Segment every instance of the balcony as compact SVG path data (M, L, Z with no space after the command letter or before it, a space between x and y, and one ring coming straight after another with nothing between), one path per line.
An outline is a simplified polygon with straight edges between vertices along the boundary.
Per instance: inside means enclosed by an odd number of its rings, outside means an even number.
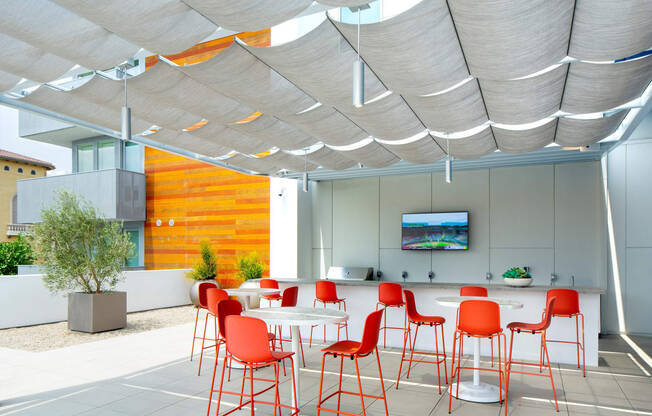
M57 189L66 189L84 197L97 209L100 214L110 220L135 221L144 221L146 216L145 202L146 198L145 174L119 169L108 169L72 174L29 179L17 181L17 223L22 224L36 223L40 221L40 210L52 203Z
M20 234L29 234L31 227L29 224L8 224L7 228L7 232L6 235L9 236L16 236Z

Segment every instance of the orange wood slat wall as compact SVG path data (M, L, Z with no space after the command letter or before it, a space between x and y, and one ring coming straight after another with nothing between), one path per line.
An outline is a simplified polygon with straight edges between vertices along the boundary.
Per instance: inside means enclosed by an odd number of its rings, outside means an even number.
M147 185L147 217L145 225L145 265L147 269L187 268L192 266L199 258L199 242L203 239L209 239L218 253L218 278L224 287L231 287L239 283L236 279L235 261L238 257L253 251L258 253L267 266L269 265L269 178L242 174L151 148L145 148L145 169ZM169 219L174 220L174 226L169 225ZM160 218L161 226L155 225ZM268 266L264 274L268 275Z

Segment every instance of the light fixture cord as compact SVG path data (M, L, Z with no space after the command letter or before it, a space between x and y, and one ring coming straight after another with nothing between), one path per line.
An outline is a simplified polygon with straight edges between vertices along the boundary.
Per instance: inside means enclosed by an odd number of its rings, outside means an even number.
M127 78L126 67L123 71L124 83L124 94L125 102L124 106L127 107L128 105L127 84Z
M304 149L304 172L307 172L307 149Z
M358 8L358 26L357 43L357 47L358 61L360 61L360 20L361 8Z

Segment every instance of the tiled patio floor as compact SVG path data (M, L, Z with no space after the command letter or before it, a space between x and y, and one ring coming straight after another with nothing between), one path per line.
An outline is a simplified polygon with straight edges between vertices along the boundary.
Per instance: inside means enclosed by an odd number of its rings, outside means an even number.
M39 353L0 349L0 415L45 415L49 416L68 415L116 416L133 415L206 415L214 354L205 357L202 375L196 376L198 360L188 361L191 324L167 328ZM645 364L618 336L600 340L600 368L590 368L585 379L575 367L555 365L553 369L561 415L652 415L652 380ZM446 415L448 410L447 390L437 393L435 372L432 365L420 364L414 366L409 380L402 379L398 391L395 382L400 356L399 351L387 349L380 353L390 414L403 416ZM507 412L511 415L553 415L552 393L547 378L513 375ZM305 348L307 368L302 369L302 414L313 415L318 394L321 357L318 345L309 349L306 343ZM453 399L453 415L503 415L501 404L477 404ZM370 357L362 360L363 389L374 395L380 391L375 361ZM356 390L353 363L345 361L345 388ZM382 400L367 400L365 406L368 415L384 415ZM342 410L360 412L358 397L343 397ZM281 400L289 404L290 374L282 379ZM337 381L336 375L327 374L324 388L332 392ZM337 371L338 362L327 360L327 371ZM240 372L236 372L229 386L240 386ZM223 400L222 413L236 400L229 397ZM259 406L256 414L273 414L269 408ZM649 348L649 338L636 341ZM271 373L270 369L262 369L261 373ZM248 410L236 414L249 414ZM469 372L463 379L472 377Z

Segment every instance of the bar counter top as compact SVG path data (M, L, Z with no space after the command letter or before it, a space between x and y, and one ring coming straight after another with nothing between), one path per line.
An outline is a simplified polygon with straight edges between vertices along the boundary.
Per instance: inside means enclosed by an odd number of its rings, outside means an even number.
M367 280L348 280L332 279L337 285L348 286L369 286L374 287L383 282L388 282L399 283L403 287L407 289L417 289L421 288L438 289L458 289L463 286L478 286L485 287L489 290L531 292L545 292L551 289L562 288L568 288L573 289L582 294L605 294L605 289L597 287L591 287L575 286L571 287L565 286L535 285L524 287L515 287L499 283L491 284L466 282L462 283L448 282L421 282L409 281ZM301 278L302 279L277 278L273 278L280 283L290 284L291 283L302 285L314 284L317 280Z

